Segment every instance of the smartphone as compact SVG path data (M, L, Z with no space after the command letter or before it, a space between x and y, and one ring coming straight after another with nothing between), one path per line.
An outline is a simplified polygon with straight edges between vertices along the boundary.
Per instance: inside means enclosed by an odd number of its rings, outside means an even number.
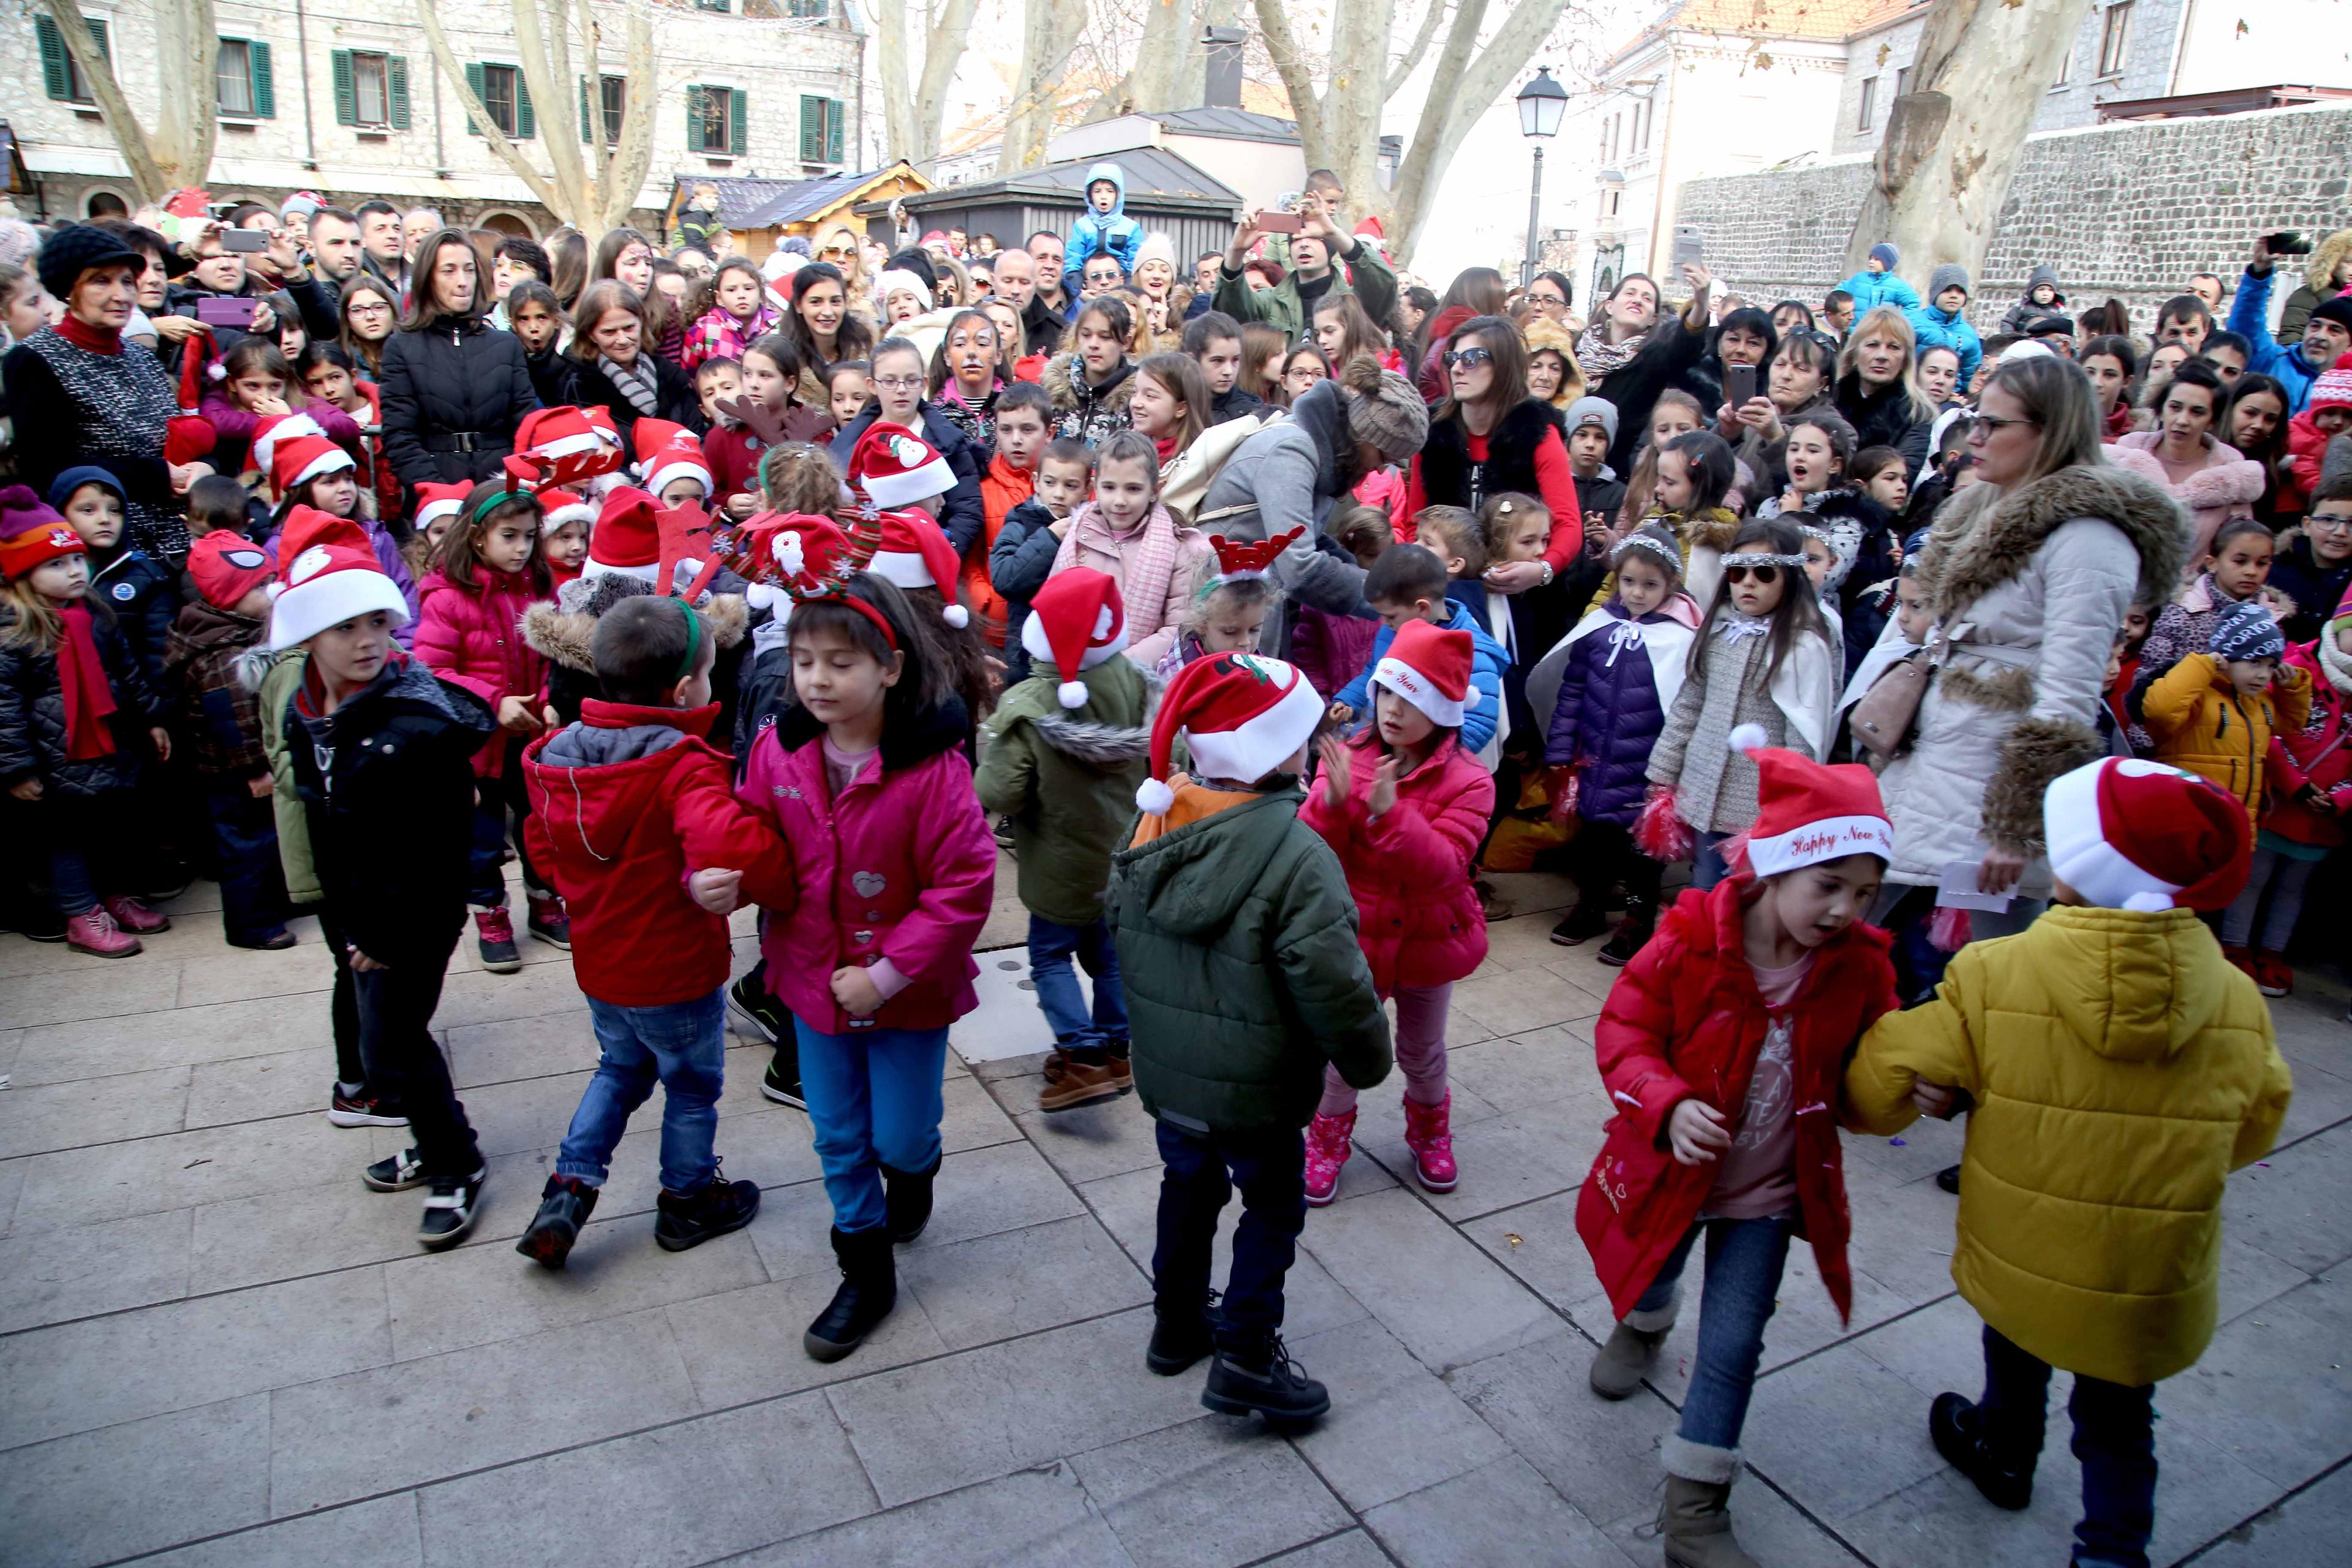
M1724 382L1727 402L1735 413L1759 395L1758 367L1751 365L1730 365L1726 367Z
M195 315L198 321L205 326L232 328L250 331L257 300L233 296L203 297L196 300Z
M2303 231L2281 231L2264 237L2264 245L2272 256L2295 256L2311 254L2315 247L2315 243L2309 234Z
M1302 231L1302 216L1296 213L1267 212L1261 215L1257 226L1261 232L1296 235Z
M1695 226L1676 226L1674 232L1671 258L1673 264L1677 267L1704 261L1704 243L1702 235Z
M238 228L223 228L218 233L223 251L234 253L258 254L268 250L271 237L266 231Z

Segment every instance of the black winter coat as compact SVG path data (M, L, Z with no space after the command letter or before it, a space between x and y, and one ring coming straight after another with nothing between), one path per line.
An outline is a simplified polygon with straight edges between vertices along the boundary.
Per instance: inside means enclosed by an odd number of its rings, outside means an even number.
M583 407L606 406L621 436L625 449L635 458L634 427L641 415L596 362L571 359L568 369L566 403ZM656 407L652 416L682 426L699 436L709 428L689 375L676 364L646 350L640 350L640 359L654 365L656 385Z
M303 805L313 861L327 908L340 931L355 948L389 966L445 964L466 919L475 787L471 758L498 729L489 707L472 693L438 680L425 666L402 657L388 665L373 684L324 718L316 717L308 693L299 688L289 702L285 722L297 794Z
M960 559L982 535L984 523L984 506L980 488L981 476L989 460L984 449L969 439L929 401L922 405L919 434L946 458L956 479L953 488L942 498L939 521ZM878 405L870 399L865 409L832 438L828 450L845 471L857 441L879 416ZM956 585L940 584L941 592L952 602Z
M117 708L110 721L117 750L102 757L68 761L64 696L56 651L25 646L8 638L16 618L13 606L0 605L0 788L11 787L28 777L39 779L47 795L87 797L135 785L140 761L149 745L144 731L162 723L165 713L158 689L151 686L123 635L100 601L92 601L89 620Z
M1857 372L1842 377L1836 384L1835 395L1838 410L1856 429L1856 451L1874 446L1895 447L1904 458L1907 480L1916 482L1926 458L1933 419L1915 421L1911 416L1906 392L1898 382L1875 394L1865 395Z
M1712 411L1720 405L1720 388L1696 373L1706 345L1706 334L1689 331L1672 307L1662 307L1662 318L1630 362L1590 387L1591 393L1611 402L1619 411L1618 433L1609 451L1608 465L1621 473L1632 472L1633 455L1646 438L1651 416L1660 393L1671 389L1687 390L1699 399L1703 410Z
M1044 503L1034 499L1016 505L1008 511L989 555L992 587L1006 601L1005 686L1008 690L1028 676L1031 660L1021 637L1034 594L1045 584L1061 541L1051 530L1057 520Z
M1235 385L1213 398L1210 424L1213 426L1242 417L1261 413L1267 406L1264 399L1244 389L1237 382Z
M1506 413L1487 439L1488 457L1483 464L1475 463L1469 454L1466 430L1458 416L1432 420L1419 459L1425 504L1456 506L1476 511L1486 499L1509 492L1540 495L1534 457L1546 434L1558 428L1558 412L1540 401L1530 397Z
M383 449L395 472L405 484L477 482L499 476L503 459L512 453L515 430L522 416L541 406L519 339L476 318L445 318L430 328L397 331L383 344L379 384Z
M110 562L100 566L94 555L90 557L91 581L88 595L93 599L104 600L152 690L160 696L168 689L163 671L166 645L181 603L177 575L139 550L123 549Z
M545 351L538 354L525 353L525 363L541 407L564 406L569 401L571 370L573 363L551 343Z

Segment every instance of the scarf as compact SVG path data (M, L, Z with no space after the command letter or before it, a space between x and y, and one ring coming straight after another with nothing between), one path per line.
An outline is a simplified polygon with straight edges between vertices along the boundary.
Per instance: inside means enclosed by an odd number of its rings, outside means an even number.
M1178 437L1171 436L1165 437L1154 438L1154 443L1157 449L1159 460L1163 468L1177 457L1177 448Z
M56 331L67 342L88 352L103 355L117 355L121 352L121 329L92 326L68 314L57 322Z
M1178 539L1173 516L1156 501L1143 521L1128 533L1117 533L1094 502L1087 502L1073 512L1073 525L1059 544L1049 575L1081 563L1079 549L1082 540L1091 548L1115 558L1116 565L1107 571L1118 583L1123 603L1127 605L1130 636L1138 641L1161 629L1160 620L1178 563Z
M1620 343L1610 342L1603 322L1596 320L1577 341L1573 353L1579 367L1583 373L1589 388L1631 362L1650 337L1647 330Z
M624 367L606 355L599 354L599 363L605 375L629 401L639 417L658 417L658 380L652 368L650 356L641 353L631 366Z
M68 760L77 762L90 761L113 753L117 748L108 719L118 710L95 640L90 612L86 605L76 600L58 608L63 632L56 653L66 724Z

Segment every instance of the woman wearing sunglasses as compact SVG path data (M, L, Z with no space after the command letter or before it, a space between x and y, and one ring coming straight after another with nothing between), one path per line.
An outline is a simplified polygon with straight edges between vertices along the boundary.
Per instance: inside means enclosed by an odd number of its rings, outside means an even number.
M1972 912L1972 935L1988 937L2021 931L2047 903L2053 881L2042 847L2042 795L2049 780L2105 751L2095 724L2109 651L2135 599L2158 603L2178 586L2189 533L2178 504L2160 486L2108 464L2101 449L2097 395L2079 364L2053 355L2008 360L1991 373L1966 440L1979 479L1943 503L1916 572L1930 611L1953 642L1948 661L1919 705L1915 741L1881 775L1881 791L1895 830L1895 855L1872 922L1927 920L1947 867L1971 862L1979 892L2011 895L2006 910ZM1907 1001L1933 984L1935 975L1906 975Z

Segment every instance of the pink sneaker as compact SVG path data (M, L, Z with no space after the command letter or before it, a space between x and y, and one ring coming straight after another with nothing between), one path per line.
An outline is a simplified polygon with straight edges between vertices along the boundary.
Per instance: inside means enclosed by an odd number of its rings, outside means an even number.
M1458 1171L1452 1150L1450 1131L1450 1089L1445 1099L1434 1106L1423 1105L1407 1097L1402 1100L1406 1121L1405 1142L1414 1157L1414 1175L1425 1191L1440 1194L1450 1192L1458 1184Z
M121 958L134 955L143 951L141 942L120 928L111 914L102 905L65 921L65 941L72 949L103 958Z
M119 927L130 933L146 934L163 931L170 928L171 919L135 898L126 894L102 897L101 902Z
M1305 1193L1309 1206L1328 1206L1334 1199L1340 1170L1351 1153L1351 1139L1357 1113L1352 1110L1337 1116L1316 1114L1306 1131Z

